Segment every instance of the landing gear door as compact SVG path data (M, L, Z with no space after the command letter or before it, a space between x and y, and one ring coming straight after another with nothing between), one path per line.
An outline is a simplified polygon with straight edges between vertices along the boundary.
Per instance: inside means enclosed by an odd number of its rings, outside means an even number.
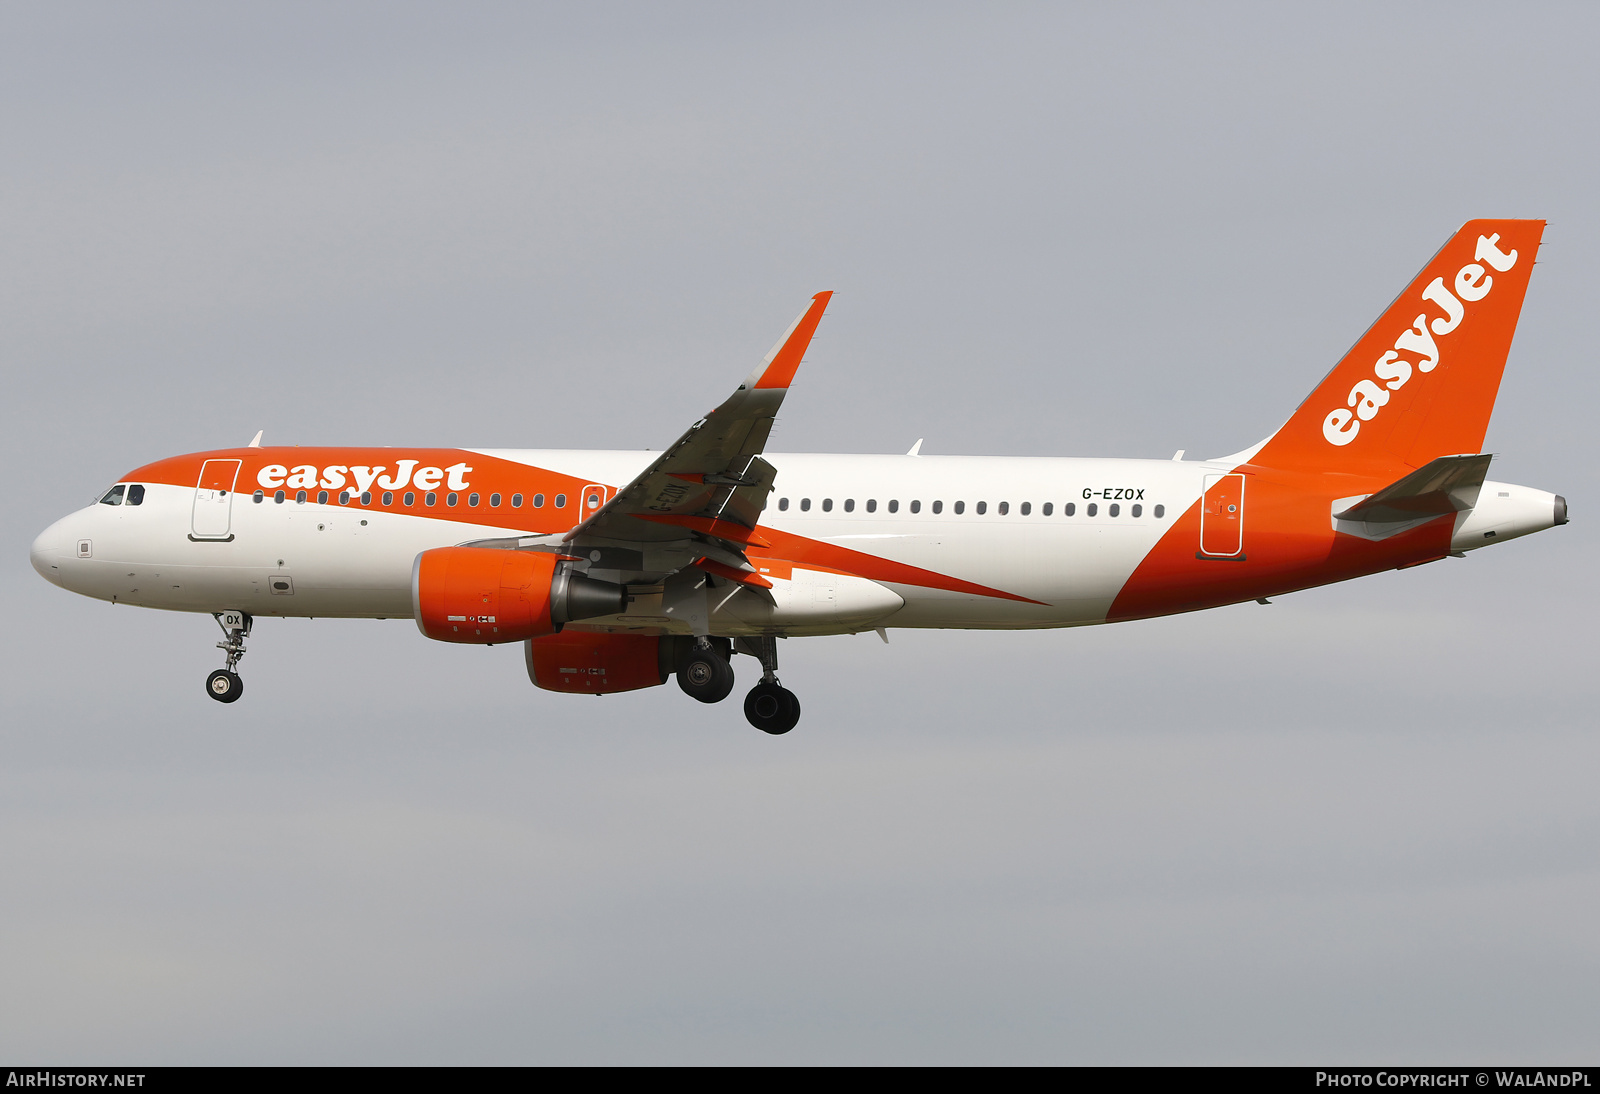
M197 485L193 506L191 539L225 541L231 539L231 508L236 480L242 461L238 459L205 460Z
M1243 558L1242 532L1244 519L1244 498L1245 476L1241 474L1207 475L1201 515L1201 557L1226 558Z

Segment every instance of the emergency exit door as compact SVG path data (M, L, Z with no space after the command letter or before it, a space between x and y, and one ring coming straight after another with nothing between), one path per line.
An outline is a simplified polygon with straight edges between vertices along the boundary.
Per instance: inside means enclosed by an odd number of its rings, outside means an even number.
M231 512L235 483L241 464L240 459L205 460L197 485L193 506L191 540L231 540Z
M590 484L585 486L579 496L580 502L579 520L586 520L594 515L609 499L611 494L606 486L597 484Z
M1207 475L1201 512L1200 553L1204 557L1227 558L1242 558L1243 542L1245 476L1241 474Z

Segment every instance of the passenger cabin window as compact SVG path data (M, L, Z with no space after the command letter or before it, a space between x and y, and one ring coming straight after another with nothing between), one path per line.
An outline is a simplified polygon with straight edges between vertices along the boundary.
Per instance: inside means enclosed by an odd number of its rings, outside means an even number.
M877 503L875 499L868 499L865 504L866 511L869 513L875 512L877 507Z
M1097 503L1090 502L1086 508L1086 516L1093 517L1097 515L1098 509Z
M789 499L785 496L784 498L780 498L778 507L780 511L787 511L789 507Z
M896 513L898 510L899 504L897 499L892 499L887 503L888 513Z
M253 502L259 504L264 502L264 490L258 489L252 494Z
M1063 514L1068 517L1071 517L1075 515L1076 509L1075 503L1069 502L1063 506Z
M1024 502L1020 504L1019 511L1020 515L1027 516L1031 514L1031 502Z
M499 493L491 493L489 500L490 507L498 507L501 505L502 497Z
M326 505L328 501L329 495L326 489L318 492L317 504L322 505Z
M308 496L306 490L298 490L296 496L296 504L305 504Z
M286 491L279 489L274 493L274 502L277 504L281 504L285 502L286 498Z
M976 502L975 510L978 515L986 514L987 508L986 502L982 501Z
M1120 516L1120 504L1112 503L1108 509L1108 515L1114 518Z
M533 497L531 505L536 508L540 508L544 506L545 502L545 496L541 493L537 493ZM513 499L513 506L520 505L520 494Z
M959 500L955 502L954 501L953 510L955 514L960 515L964 513L965 509L965 502ZM938 503L935 503L935 511L938 512Z
M810 511L811 506L811 499L807 498L801 498L800 508L802 512Z
M1142 505L1134 504L1131 508L1131 517L1138 518L1142 516L1143 509Z
M446 505L453 507L457 505L460 496L454 492L449 492L446 496Z
M1047 517L1053 515L1053 503L1046 502L1042 504L1041 510L1041 514ZM1026 513L1026 508L1024 508L1024 512Z
M921 508L921 504L920 500L912 500L910 503L910 512L914 514L919 513Z
M511 507L521 507L523 503L523 496L519 493L514 493L511 499Z
M1153 507L1153 515L1156 519L1160 519L1164 517L1165 509L1164 505L1159 504Z
M480 496L476 493L471 493L468 498L468 507L477 507L479 504Z
M408 491L403 496L403 504L408 507L415 505L415 493Z
M338 496L338 504L342 506L347 506L352 498L349 491L345 490L340 492Z
M372 501L372 496L370 491L364 491L361 495L360 501L362 505L370 505Z
M382 494L381 500L381 504L385 506L389 506L393 504L394 496L392 492L386 491Z
M822 502L822 510L825 512L831 512L833 505L833 500L830 498L825 498Z
M430 491L426 493L424 500L426 506L430 507L435 505L437 500L437 493Z
M855 503L853 499L845 499L843 508L845 512L853 512Z
M935 514L941 514L943 507L943 502L940 500L935 500L931 506L931 511ZM959 512L959 507L957 511Z
M110 489L100 500L100 504L115 505L122 505L124 498L125 486L119 484Z
M554 506L557 508L564 508L566 504L566 495L562 494L557 494L554 499Z

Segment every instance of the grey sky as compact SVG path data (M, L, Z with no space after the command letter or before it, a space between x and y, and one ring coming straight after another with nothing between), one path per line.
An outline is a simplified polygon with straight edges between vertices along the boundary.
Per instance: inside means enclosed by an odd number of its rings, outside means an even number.
M1589 6L581 6L6 5L0 12L0 327L6 715L0 738L0 1058L83 1062L1207 1062L1593 1061L1600 1044L1600 878L1592 440L1599 15ZM1550 220L1488 441L1498 477L1566 494L1574 524L1468 558L1196 616L1066 632L896 634L785 643L783 677L806 704L800 729L775 740L668 687L591 702L532 689L514 649L448 649L403 622L263 621L243 663L245 700L221 709L200 688L219 658L210 619L108 607L46 586L25 562L31 537L128 469L163 455L248 441L551 447L660 447L728 392L818 289L838 290L772 443L787 450L1009 454L1218 456L1270 433L1460 222L1483 215Z

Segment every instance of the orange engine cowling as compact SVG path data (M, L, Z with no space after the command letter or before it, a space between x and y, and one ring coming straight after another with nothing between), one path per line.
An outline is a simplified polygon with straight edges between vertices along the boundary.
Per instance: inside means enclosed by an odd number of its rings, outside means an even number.
M573 572L558 556L549 552L473 547L444 547L420 552L413 567L413 611L420 630L428 637L443 641L480 644L518 641L557 632L568 621L617 613L626 601L624 587Z
M675 636L567 632L560 634L531 638L525 644L525 654L530 680L540 688L560 692L600 694L635 690L664 684L673 669L675 657L687 639Z

